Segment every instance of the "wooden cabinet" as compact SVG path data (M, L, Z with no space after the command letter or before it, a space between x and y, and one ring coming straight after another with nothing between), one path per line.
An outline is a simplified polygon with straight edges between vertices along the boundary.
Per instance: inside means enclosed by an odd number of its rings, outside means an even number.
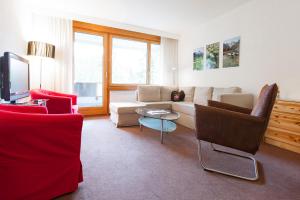
M277 100L274 106L269 123L267 131L265 135L265 142L294 152L300 153L300 102L289 101L281 100Z

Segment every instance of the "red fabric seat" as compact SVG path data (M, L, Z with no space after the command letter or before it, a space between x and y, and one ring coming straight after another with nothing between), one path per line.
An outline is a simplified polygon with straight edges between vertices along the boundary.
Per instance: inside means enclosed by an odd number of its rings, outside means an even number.
M18 106L10 104L0 104L0 110L4 111L8 111L22 113L40 114L48 114L48 111L46 107L42 106L26 106L18 105Z
M80 157L81 136L83 117L79 114L46 114L48 110L44 107L28 106L0 105L0 175L1 179L0 184L0 199L6 200L15 199L27 199L34 200L51 199L58 196L75 191L78 187L78 183L83 181L82 168Z
M77 101L77 97L76 95L60 93L41 89L30 90L31 99L47 99L47 105L48 113L51 114L55 114L74 113L78 113Z

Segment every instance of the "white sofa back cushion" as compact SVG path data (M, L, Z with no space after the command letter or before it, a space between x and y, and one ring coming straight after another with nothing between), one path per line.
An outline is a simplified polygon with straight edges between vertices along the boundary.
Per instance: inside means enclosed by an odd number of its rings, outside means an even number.
M145 102L152 102L161 101L160 86L141 85L140 85L137 89L138 101Z
M160 89L161 95L161 101L171 101L171 95L172 91L177 91L178 89L177 87L165 86L161 86L161 91Z
M185 95L185 97L184 101L191 102L192 102L194 97L194 93L195 87L180 87L179 90L180 92L181 90L184 91Z
M241 93L241 88L237 87L230 87L226 88L215 88L213 89L212 100L216 101L220 101L220 95L225 94L240 93Z
M212 87L197 87L195 88L194 97L194 102L195 104L206 105L208 104L208 100L211 100L212 99L212 95L213 89Z

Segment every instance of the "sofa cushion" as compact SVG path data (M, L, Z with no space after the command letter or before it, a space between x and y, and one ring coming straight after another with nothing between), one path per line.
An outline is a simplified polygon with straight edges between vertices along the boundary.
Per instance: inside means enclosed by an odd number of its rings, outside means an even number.
M235 93L239 93L241 92L241 88L237 87L230 87L226 88L215 88L213 89L212 100L219 101L220 99L220 97L218 97L222 94Z
M136 112L135 114L131 113L120 114L112 112L110 115L110 118L114 124L118 127L128 126L132 126L139 125L138 118L139 120L140 114L139 116Z
M180 86L179 91L183 90L185 94L185 98L184 101L191 102L192 102L194 97L194 93L195 87L181 87Z
M137 113L134 111L138 108L144 107L146 106L142 103L138 103L124 102L112 102L114 103L110 103L110 112L112 112L120 114L124 114Z
M176 91L179 89L176 87L162 86L160 91L161 93L160 92L161 97L161 101L171 101L171 95L172 91Z
M172 110L178 112L183 113L188 115L193 116L195 115L195 111L194 104L193 102L174 102L172 105Z
M160 96L160 88L162 87L158 86L142 85L141 85L137 87L138 95L138 101L145 102L153 102L160 101L161 97Z
M212 95L213 89L212 87L197 87L195 88L194 97L194 103L197 104L203 105L207 105L208 100L211 100L212 99Z
M170 101L162 101L158 102L141 102L148 108L162 109L171 110L172 106L172 103L174 102Z
M254 98L253 94L245 93L233 93L229 94L223 94L219 95L220 99L220 103L221 102L234 105L241 107L252 109L253 107L253 102Z

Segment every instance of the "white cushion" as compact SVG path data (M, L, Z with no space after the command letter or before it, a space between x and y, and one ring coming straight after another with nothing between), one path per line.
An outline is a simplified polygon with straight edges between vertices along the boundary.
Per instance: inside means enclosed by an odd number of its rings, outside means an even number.
M141 103L122 102L112 102L114 103L110 103L110 112L112 112L120 114L123 113L121 114L137 113L134 111L138 108L145 107L145 104Z
M238 93L242 92L241 91L241 88L237 87L229 87L227 88L214 88L213 91L212 100L216 101L220 101L220 95L223 94Z
M132 126L139 125L138 119L141 116L136 113L131 113L121 114L113 112L111 112L110 118L114 124L116 124L117 127L126 126Z
M193 102L174 102L172 105L172 110L174 110L174 111L182 113L193 116L195 115L195 111L194 104Z
M191 102L192 102L194 97L194 93L195 87L181 87L180 86L179 91L183 90L185 94L185 98L184 101Z
M160 101L160 86L141 85L140 85L137 89L138 93L138 101L145 102L153 102Z
M180 113L180 115L179 119L176 120L176 123L191 129L195 130L195 116L184 114L186 113Z
M212 99L212 95L213 89L212 87L197 87L195 88L194 97L194 102L195 104L206 105L208 104L208 100L211 100Z
M172 103L172 101L161 101L157 102L141 102L148 108L162 109L171 110L172 106L173 101Z
M171 101L171 95L172 91L176 91L178 90L177 87L162 86L160 92L161 90L161 101Z
M254 98L253 94L239 93L233 93L231 94L222 94L218 97L220 97L220 102L226 103L242 107L249 108L253 108L253 102Z

